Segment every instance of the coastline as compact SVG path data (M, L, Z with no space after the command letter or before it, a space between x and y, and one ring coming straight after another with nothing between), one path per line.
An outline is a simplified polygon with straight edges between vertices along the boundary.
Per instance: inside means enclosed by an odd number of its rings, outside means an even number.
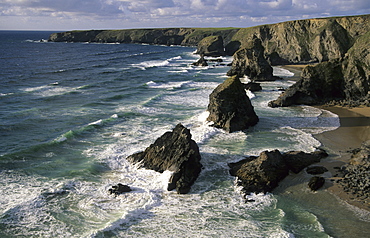
M346 193L341 186L335 181L341 178L338 172L338 168L347 163L348 163L352 155L351 150L359 148L363 142L370 139L370 107L365 107L347 108L336 106L319 106L316 108L327 110L338 115L340 122L340 127L332 131L325 132L313 136L322 143L321 147L329 153L329 157L321 161L319 164L325 166L329 171L332 177L329 177L325 187L327 191L346 203L356 207L370 212L370 199L359 199L353 194Z

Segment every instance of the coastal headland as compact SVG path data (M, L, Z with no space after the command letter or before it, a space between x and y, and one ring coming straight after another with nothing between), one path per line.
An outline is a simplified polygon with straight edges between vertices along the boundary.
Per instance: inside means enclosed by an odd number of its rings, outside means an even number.
M284 91L278 99L270 102L269 107L283 107L302 104L320 107L339 115L341 126L335 130L316 135L317 139L322 143L322 147L329 153L329 157L321 162L329 171L332 176L326 177L326 181L331 181L325 187L334 194L351 204L370 211L369 194L370 182L363 182L364 191L360 192L361 188L350 188L351 180L355 182L358 176L369 180L366 173L356 172L354 177L352 172L359 170L370 163L370 150L366 152L366 141L370 140L370 15L353 16L298 20L246 28L176 28L154 29L100 30L74 31L50 34L49 41L57 42L131 43L191 46L197 47L197 54L208 56L214 56L233 55L233 61L228 75L240 77L247 75L252 81L277 80L272 75L272 65L309 65L303 69L300 77L294 85ZM299 73L299 67L287 66L292 68ZM337 182L341 180L348 181L343 183Z

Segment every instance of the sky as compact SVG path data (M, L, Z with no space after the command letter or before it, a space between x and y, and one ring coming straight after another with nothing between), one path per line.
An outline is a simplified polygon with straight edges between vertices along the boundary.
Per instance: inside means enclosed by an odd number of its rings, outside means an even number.
M370 14L370 0L0 0L0 30L47 30L56 31L102 29L162 28L169 27L248 27L265 24L301 19L325 17Z

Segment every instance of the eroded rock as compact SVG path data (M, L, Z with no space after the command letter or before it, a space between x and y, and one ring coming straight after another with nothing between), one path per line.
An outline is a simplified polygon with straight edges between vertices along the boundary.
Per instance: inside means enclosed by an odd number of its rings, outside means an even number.
M214 122L213 126L223 129L228 132L232 132L246 129L257 124L259 119L255 112L250 100L245 91L242 84L237 76L233 76L228 78L213 91L209 96L210 100L208 107L208 110L210 113L206 121L210 121Z
M154 170L161 173L167 170L174 172L168 184L168 190L176 189L179 194L188 193L192 185L197 178L201 170L202 166L200 162L201 157L199 151L199 149L195 141L191 139L190 129L185 128L183 125L179 124L170 132L166 132L160 137L143 152L140 152L132 155L127 158L128 162L137 163L142 167Z

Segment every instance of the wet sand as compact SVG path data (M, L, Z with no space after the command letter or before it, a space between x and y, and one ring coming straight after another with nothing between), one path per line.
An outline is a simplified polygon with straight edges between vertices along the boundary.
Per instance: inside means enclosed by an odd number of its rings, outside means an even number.
M322 148L328 152L330 156L322 161L320 164L324 166L328 169L332 176L333 177L328 180L333 182L327 183L326 187L329 192L338 197L349 204L356 206L356 207L370 211L370 199L360 200L352 194L348 194L334 181L340 178L336 167L339 167L349 162L351 155L350 150L360 147L363 141L370 140L370 107L361 107L349 109L350 108L336 107L318 107L330 111L338 115L340 120L340 127L335 130L322 133L314 136L322 143Z

